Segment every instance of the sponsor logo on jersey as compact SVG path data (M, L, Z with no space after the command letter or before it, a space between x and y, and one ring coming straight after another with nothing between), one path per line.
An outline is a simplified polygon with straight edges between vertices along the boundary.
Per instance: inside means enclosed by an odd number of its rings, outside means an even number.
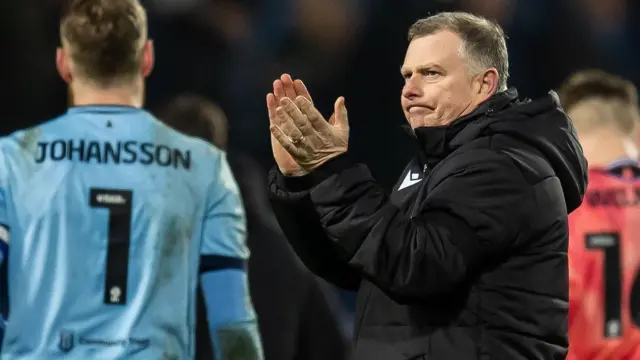
M74 334L72 331L66 330L61 330L59 333L59 338L58 347L62 352L67 353L71 351L73 349L74 345Z

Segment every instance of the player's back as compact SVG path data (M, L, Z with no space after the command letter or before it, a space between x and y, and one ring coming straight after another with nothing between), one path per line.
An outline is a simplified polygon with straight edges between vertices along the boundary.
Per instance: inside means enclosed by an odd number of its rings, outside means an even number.
M582 360L640 360L640 244L640 170L636 162L621 162L606 169L590 169L588 190L584 202L580 208L570 215L570 242L569 253L570 275L570 313L569 317L570 347L570 358Z
M141 109L115 106L73 107L66 115L34 128L14 134L1 142L6 221L10 227L9 272L10 316L4 342L2 359L187 359L193 355L194 293L197 282L203 218L210 195L214 164L223 155L203 142L183 136L165 126Z

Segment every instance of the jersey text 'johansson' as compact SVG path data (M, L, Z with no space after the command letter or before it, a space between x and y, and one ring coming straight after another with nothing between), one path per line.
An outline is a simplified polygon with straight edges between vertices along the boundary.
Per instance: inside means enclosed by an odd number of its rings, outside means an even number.
M109 163L116 164L129 164L136 163L144 165L149 165L153 164L165 167L183 168L187 170L191 168L191 151L183 150L162 145L158 145L148 142L141 142L134 140L108 142L94 141L57 139L49 142L38 142L38 148L36 156L36 163L47 161L68 161L91 162L99 164Z

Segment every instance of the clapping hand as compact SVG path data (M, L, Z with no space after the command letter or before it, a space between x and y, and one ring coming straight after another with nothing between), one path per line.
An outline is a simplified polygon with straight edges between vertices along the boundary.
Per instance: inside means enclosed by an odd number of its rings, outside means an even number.
M273 93L269 93L266 98L270 124L278 124L277 112L278 104L285 98L295 99L298 95L305 97L311 101L311 98L304 84L299 80L293 81L289 75L285 74L273 82ZM284 175L291 176L301 176L307 174L307 171L302 168L276 139L275 136L271 135L271 142L273 155L280 170Z
M334 106L334 113L328 122L315 107L305 86L300 80L292 81L289 75L285 75L274 83L274 94L267 95L267 101L271 123L270 128L272 136L272 146L276 160L281 171L286 175L303 175L322 165L327 161L347 151L348 146L349 130L347 112L343 96L338 98ZM287 151L288 157L281 152L282 148ZM281 84L283 88L281 92L279 87ZM278 144L273 143L274 138Z

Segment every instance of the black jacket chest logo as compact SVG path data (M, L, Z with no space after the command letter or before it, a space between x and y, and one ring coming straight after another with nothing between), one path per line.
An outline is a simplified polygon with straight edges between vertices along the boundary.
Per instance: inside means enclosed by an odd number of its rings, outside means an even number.
M424 173L413 170L409 170L406 174L402 182L398 187L398 191L400 191L404 189L415 185L419 183L423 180L423 174Z

